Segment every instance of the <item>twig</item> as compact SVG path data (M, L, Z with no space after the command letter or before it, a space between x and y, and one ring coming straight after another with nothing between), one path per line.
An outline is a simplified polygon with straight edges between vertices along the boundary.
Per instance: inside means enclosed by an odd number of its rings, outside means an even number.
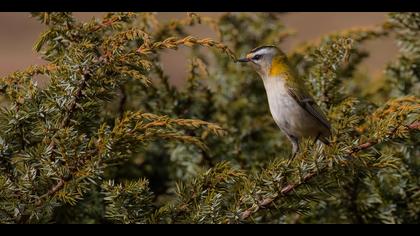
M222 43L216 41L208 38L202 39L198 39L191 36L184 37L186 38L179 39L172 37L160 42L156 42L150 45L148 44L144 44L139 48L137 50L138 53L144 54L148 54L157 49L177 49L181 45L189 46L198 45L209 47L217 48L225 53L235 61L238 60L232 50Z
M47 193L43 194L37 201L35 205L38 207L42 205L43 201L42 201L43 199L53 195L63 187L67 179L67 181L72 177L70 177L65 180L64 178L59 179L59 180L56 185L55 185L50 189L49 189Z
M90 76L87 72L83 72L83 78L79 87L76 92L75 96L74 96L70 106L64 118L61 123L60 127L52 137L52 139L49 145L50 146L52 151L51 152L50 159L53 159L54 157L53 155L56 143L54 141L55 136L58 134L58 130L59 130L69 125L71 117L75 110L77 105L78 99L79 101L82 96L82 92L85 88L87 84L86 83Z
M120 86L121 94L121 99L119 103L119 114L120 118L122 118L125 110L125 105L127 100L127 96L125 88L125 86L123 85Z
M416 129L420 130L420 120L416 120L418 121L415 121L411 124L406 127L409 129Z
M56 133L53 136L51 141L49 145L51 148L51 152L50 159L54 159L54 151L56 144L55 140L54 142L54 137L58 134L58 130L62 129L69 125L72 116L77 106L78 101L82 98L83 94L83 90L85 89L87 85L87 81L89 80L91 76L88 72L84 71L83 72L83 78L79 86L67 112L63 120L62 121L60 126ZM63 187L66 181L68 181L72 178L71 174L70 176L66 178L62 178L53 186L49 189L47 193L43 194L38 200L39 201L35 204L39 207L42 203L42 199L53 195Z
M323 169L322 169L318 172L313 172L309 173L302 178L302 181L293 184L289 184L285 187L281 189L280 194L275 195L275 196L270 198L266 198L259 202L258 206L255 208L256 207L251 207L246 210L240 214L241 221L246 219L261 208L264 208L268 206L273 202L283 195L286 195L300 186L308 181L322 172L326 170L326 168L325 168Z
M353 147L349 153L349 155L352 155L360 151L371 147L377 144L379 142L375 140L371 140L373 141L368 141L355 147Z
M91 76L87 71L83 71L83 73L82 80L76 92L76 95L74 96L69 109L68 110L66 115L61 124L60 129L65 127L69 125L70 120L76 108L78 101L82 98L83 94L83 90L85 89L87 85L87 81L89 80Z
M53 195L60 189L64 186L65 181L64 179L60 179L57 183L57 184L52 187L49 191L40 197L40 199Z

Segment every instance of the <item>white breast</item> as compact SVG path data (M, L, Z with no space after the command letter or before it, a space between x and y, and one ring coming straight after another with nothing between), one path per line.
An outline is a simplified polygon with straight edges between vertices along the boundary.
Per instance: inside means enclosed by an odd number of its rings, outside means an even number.
M263 79L266 92L269 104L270 110L275 121L279 126L283 126L284 120L289 112L293 107L295 102L288 94L283 80L279 78L267 78Z
M314 119L302 108L296 102L288 93L283 78L277 78L269 77L263 79L268 99L270 110L273 118L276 123L281 129L289 134L293 135L297 137L312 135L314 125L317 126Z

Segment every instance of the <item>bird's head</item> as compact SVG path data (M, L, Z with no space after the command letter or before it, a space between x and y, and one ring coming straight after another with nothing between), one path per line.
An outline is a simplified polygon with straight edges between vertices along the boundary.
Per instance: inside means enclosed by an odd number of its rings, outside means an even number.
M264 78L271 76L275 76L280 74L288 69L288 65L287 56L281 50L274 46L261 46L252 50L247 54L245 58L238 59L237 62L250 63L259 75Z

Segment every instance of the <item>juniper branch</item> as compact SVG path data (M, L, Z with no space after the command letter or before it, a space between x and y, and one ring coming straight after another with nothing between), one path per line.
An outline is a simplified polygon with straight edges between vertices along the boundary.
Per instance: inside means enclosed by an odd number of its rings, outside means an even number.
M62 121L60 126L59 128L53 136L49 145L50 148L51 146L51 152L50 159L54 159L54 150L56 146L56 143L54 137L58 134L58 130L59 130L68 126L70 122L72 116L75 111L78 101L82 98L83 94L83 90L85 89L87 85L87 81L91 78L91 75L85 70L84 69L82 79L74 97L66 114ZM41 196L36 204L38 206L42 205L42 199L52 196L64 186L65 182L71 179L71 175L69 176L60 178L56 184L50 188L47 193L46 193Z
M299 182L295 183L291 183L286 186L280 190L280 194L277 193L274 197L269 197L259 201L258 205L250 207L240 214L240 219L245 220L250 217L254 213L255 213L259 210L267 207L275 201L284 196L290 193L306 183L315 177L320 175L325 172L326 172L328 167L322 167L319 171L311 172L305 175ZM356 153L369 148L377 144L379 144L380 140L371 140L353 147L348 154L349 157ZM405 127L410 130L415 130L420 128L420 121L415 121L415 122ZM395 128L386 136L392 136L396 132L397 128Z
M177 49L179 45L191 46L196 45L201 45L201 46L217 48L225 53L235 61L236 61L236 57L234 53L224 44L208 38L202 39L198 39L192 36L188 36L182 39L179 39L172 37L160 42L156 42L150 45L148 44L144 44L139 48L137 50L138 53L145 54L151 53L153 50L160 49Z

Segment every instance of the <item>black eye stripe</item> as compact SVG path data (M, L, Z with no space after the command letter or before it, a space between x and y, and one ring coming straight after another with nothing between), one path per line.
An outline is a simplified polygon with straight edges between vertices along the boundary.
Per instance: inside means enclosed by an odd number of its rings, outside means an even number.
M255 60L259 60L262 56L263 55L256 55L251 59Z

